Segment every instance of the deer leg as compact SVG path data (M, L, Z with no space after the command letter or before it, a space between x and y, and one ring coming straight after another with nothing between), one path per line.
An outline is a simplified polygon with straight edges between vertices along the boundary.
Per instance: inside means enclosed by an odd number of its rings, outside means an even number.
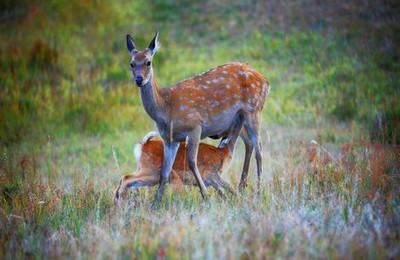
M149 174L142 174L137 172L133 174L128 174L121 177L118 187L114 193L114 201L116 204L123 195L124 197L124 195L126 191L129 187L133 190L138 187L147 186L153 186L157 183L156 182L153 177Z
M250 137L247 129L242 127L244 123L244 121L242 117L241 116L239 120L236 124L232 129L232 130L227 136L222 139L218 147L219 148L223 148L227 146L227 145L231 145L230 149L233 151L239 133L245 145L245 158L242 171L241 180L239 186L239 190L242 192L245 188L247 185L247 179L250 161L254 147Z
M252 117L248 118L247 119L245 126L247 129L252 143L255 149L255 153L257 168L257 195L260 195L260 186L262 170L262 147L260 137L259 115L257 113L256 117Z
M223 188L229 191L232 195L236 197L237 195L236 191L235 190L231 184L222 179L220 175L217 172L213 178L212 178L214 182L218 184L218 186Z
M214 188L224 201L228 200L227 199L227 197L224 191L219 183L220 182L213 179L210 180L210 185Z
M236 191L235 190L231 184L221 179L221 186L225 189L229 191L232 195L236 197L237 195Z
M124 197L124 195L129 184L134 182L134 174L129 174L122 176L120 180L119 185L115 191L114 194L114 201L116 204L123 195Z
M246 128L243 128L241 133L240 135L245 145L245 157L242 171L241 180L239 186L239 191L242 193L247 186L247 180L250 162L254 147L249 135L249 134Z
M201 134L201 129L202 128L198 127L192 131L188 134L187 156L188 164L190 169L193 173L196 179L202 195L204 199L208 198L207 190L199 171L197 165L197 158L198 148L200 140Z
M153 202L153 206L154 206L159 202L163 195L165 187L168 182L170 173L172 169L172 166L175 160L177 152L179 147L179 143L177 142L168 143L164 141L164 159L161 167L160 176L160 183L155 198Z

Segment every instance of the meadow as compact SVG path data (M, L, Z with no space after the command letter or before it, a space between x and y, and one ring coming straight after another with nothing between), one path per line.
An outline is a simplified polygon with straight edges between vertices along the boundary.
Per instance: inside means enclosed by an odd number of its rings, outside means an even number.
M400 5L395 1L243 1L167 1L89 0L9 1L0 2L0 259L38 258L173 258L195 259L335 258L392 259L400 256L400 116L399 59ZM262 191L259 199L255 195L256 174L253 159L247 191L225 202L209 187L210 201L204 202L197 187L168 188L160 209L150 210L156 188L140 188L119 207L115 207L112 196L121 175L137 170L131 148L155 127L142 107L138 89L131 80L125 37L130 32L141 50L146 47L158 28L161 48L153 60L154 72L160 86L167 86L230 60L247 62L267 77L272 87L263 111L263 162ZM236 187L239 183L244 154L244 144L239 139L231 167L222 176ZM216 145L219 141L203 140Z

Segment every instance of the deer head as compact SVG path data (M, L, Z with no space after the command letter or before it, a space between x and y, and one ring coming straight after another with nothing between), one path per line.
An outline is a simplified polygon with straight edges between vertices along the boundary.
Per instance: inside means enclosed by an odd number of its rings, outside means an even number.
M150 43L148 48L143 51L138 51L134 42L133 38L128 34L126 39L127 41L127 47L130 53L131 57L130 65L132 73L134 80L138 87L146 85L151 79L153 74L152 65L152 60L155 52L159 49L160 45L158 41L158 30Z

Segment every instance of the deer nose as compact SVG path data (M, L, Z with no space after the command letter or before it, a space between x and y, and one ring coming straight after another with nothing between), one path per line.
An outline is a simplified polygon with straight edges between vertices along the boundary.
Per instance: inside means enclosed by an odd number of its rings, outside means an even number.
M137 85L141 85L143 81L143 77L141 76L136 76L135 81Z

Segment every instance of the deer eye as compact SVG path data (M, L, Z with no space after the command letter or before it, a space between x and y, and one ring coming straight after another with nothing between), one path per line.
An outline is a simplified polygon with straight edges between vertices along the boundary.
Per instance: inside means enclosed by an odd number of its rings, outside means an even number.
M147 61L146 65L149 67L151 65L151 61Z
M134 63L130 63L130 67L133 68L137 67L136 66L136 64Z

